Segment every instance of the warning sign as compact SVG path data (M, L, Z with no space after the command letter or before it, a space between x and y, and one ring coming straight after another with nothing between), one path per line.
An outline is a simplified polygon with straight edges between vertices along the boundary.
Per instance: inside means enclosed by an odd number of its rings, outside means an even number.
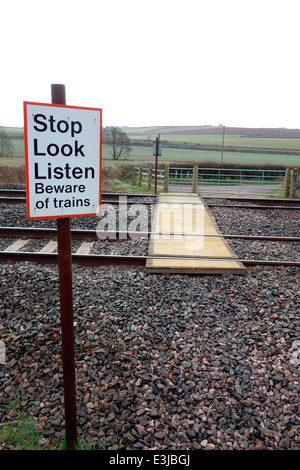
M101 170L102 128L102 109L77 107L62 105L24 102L24 131L27 199L27 220L66 217L90 216L99 214L101 198Z

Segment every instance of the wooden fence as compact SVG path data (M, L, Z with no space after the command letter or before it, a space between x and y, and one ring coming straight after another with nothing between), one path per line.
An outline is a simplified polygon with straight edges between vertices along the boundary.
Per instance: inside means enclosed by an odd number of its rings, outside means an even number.
M150 189L155 187L155 169L151 168L145 168L139 167L134 169L132 180L132 186L136 186L140 187L142 186L146 186L148 190L152 190ZM168 191L169 166L165 165L163 169L157 169L157 189Z
M159 168L157 171L157 189L167 192L169 191L169 187L170 179L171 178L173 183L178 183L182 173L181 169L170 170L169 165L164 165L164 168ZM139 167L135 168L132 179L132 185L140 187L145 185L149 191L155 186L155 169ZM197 177L198 167L196 166L188 169L186 177L190 182L192 186L191 188L192 192L197 192Z

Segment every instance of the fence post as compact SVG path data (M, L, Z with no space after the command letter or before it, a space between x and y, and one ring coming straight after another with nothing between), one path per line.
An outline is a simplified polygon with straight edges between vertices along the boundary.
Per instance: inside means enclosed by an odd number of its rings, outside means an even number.
M194 166L193 171L193 184L192 191L193 193L197 193L197 189L198 175L198 166Z
M284 196L285 198L289 198L290 194L290 190L291 174L291 169L289 168L286 169L285 183L285 187Z
M135 173L136 169L135 166L132 173L131 186L135 186Z
M141 170L142 170L140 166L138 169L138 187L142 186L141 185Z
M165 169L164 182L164 189L167 193L168 192L168 188L169 174L169 165L165 165Z
M295 198L300 199L300 169L295 168L294 170L295 176Z
M152 168L149 168L148 171L148 183L147 187L149 191L151 187L151 180Z

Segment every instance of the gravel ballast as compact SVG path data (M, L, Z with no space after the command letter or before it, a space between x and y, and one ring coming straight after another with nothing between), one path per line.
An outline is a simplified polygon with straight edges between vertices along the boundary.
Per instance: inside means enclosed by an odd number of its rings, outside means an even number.
M300 336L299 310L300 306L299 270L291 267L251 267L245 276L199 275L149 275L139 268L109 267L86 268L73 265L73 285L77 382L77 407L79 435L96 449L177 449L181 450L210 449L299 449L299 373L298 352ZM0 367L0 423L7 423L27 414L42 432L46 443L54 446L65 437L59 303L58 271L56 266L41 266L28 263L0 264L0 339L5 341L7 360ZM15 398L19 394L15 411L7 407Z
M300 450L299 404L300 400L300 269L295 267L247 267L247 275L164 275L147 273L141 268L115 267L83 267L73 264L73 289L78 432L80 438L96 449L123 450ZM5 349L6 358L0 357L0 429L25 417L33 421L43 436L42 445L58 448L65 435L58 268L54 265L23 263L0 264L0 354ZM224 234L299 236L299 211L279 209L256 210L244 208L211 207L210 211ZM272 259L299 261L300 244L296 242L226 239L240 259ZM94 241L91 254L147 255L148 239L138 238L124 242ZM27 221L25 204L10 205L1 204L0 226L39 227L56 228L56 220ZM71 218L72 228L95 230L101 217ZM29 240L21 251L35 251L41 249L46 240ZM0 250L6 249L15 239L0 239ZM144 212L148 223L141 226L150 228L151 207ZM73 240L72 253L79 248L81 241ZM7 448L5 442L0 442L0 449ZM134 218L132 214L128 219L128 227Z

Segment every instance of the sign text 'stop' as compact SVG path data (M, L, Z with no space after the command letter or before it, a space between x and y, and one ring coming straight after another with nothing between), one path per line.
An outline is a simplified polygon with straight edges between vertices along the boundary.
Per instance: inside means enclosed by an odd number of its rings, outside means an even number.
M33 120L36 125L34 125L34 129L39 132L44 132L49 131L51 132L70 133L71 137L73 137L77 134L80 134L82 130L82 126L81 122L77 121L72 121L70 122L63 120L56 122L53 115L50 115L49 119L43 114L37 114L33 116Z

